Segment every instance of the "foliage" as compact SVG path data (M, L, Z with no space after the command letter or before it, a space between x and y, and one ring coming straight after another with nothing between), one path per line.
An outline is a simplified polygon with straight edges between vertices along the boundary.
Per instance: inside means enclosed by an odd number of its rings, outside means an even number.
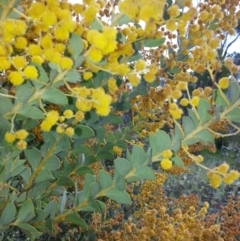
M121 0L117 5L111 1L102 1L84 0L82 4L71 4L65 1L51 0L42 1L14 0L0 0L0 30L1 34L0 51L0 71L1 75L0 104L0 183L1 187L0 206L0 227L4 239L13 238L15 232L21 230L30 240L37 240L43 233L57 238L62 224L77 226L91 235L88 225L90 212L97 212L103 215L107 212L107 204L113 205L113 202L129 205L135 200L130 197L129 188L137 182L158 178L159 172L155 175L153 169L171 171L174 167L185 168L189 160L206 170L210 185L216 189L223 183L230 185L240 177L239 171L230 169L226 162L212 169L202 164L203 156L194 153L191 145L204 145L214 150L215 138L238 134L240 130L237 125L240 121L240 87L233 75L237 72L237 67L230 58L223 61L218 50L220 42L226 33L233 34L240 12L235 10L239 1L220 1L216 4L209 0L193 8L191 0L186 0L178 5L170 1L150 1ZM202 85L203 88L196 88L197 76L191 73L205 73L212 82L212 86ZM215 126L222 122L234 129L232 133L223 133L216 130ZM153 216L152 210L145 214ZM157 235L165 237L162 231ZM140 20L146 23L141 25ZM186 218L192 219L191 215Z

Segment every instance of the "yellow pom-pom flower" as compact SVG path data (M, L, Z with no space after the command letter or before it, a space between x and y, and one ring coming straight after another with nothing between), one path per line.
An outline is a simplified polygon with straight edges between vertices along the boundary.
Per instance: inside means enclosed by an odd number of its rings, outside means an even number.
M137 71L141 71L145 69L146 67L146 62L143 60L141 59L135 62L135 68Z
M174 5L171 5L167 11L168 15L169 13L170 18L174 18L178 17L180 13L179 6L176 4L172 4Z
M12 62L13 66L17 69L21 69L25 67L27 63L26 60L26 58L22 56L16 56L12 58Z
M170 149L164 151L163 150L162 155L164 159L168 159L172 157L173 153Z
M140 77L135 74L130 74L128 75L127 76L127 77L131 85L135 87L138 86L141 81Z
M21 50L26 48L27 46L27 39L24 37L19 37L15 39L14 45L16 48Z
M76 106L78 110L85 112L90 111L92 108L92 102L90 100L84 99L77 99L76 102Z
M84 80L87 81L93 77L93 76L92 72L84 72L83 77Z
M229 165L226 163L224 163L222 164L216 168L217 171L223 174L226 174L227 173L229 169Z
M48 132L49 131L50 131L53 125L48 121L47 120L43 120L43 121L40 126L42 131Z
M88 57L91 61L96 62L100 62L103 56L101 51L100 50L95 48L91 48L88 53Z
M69 119L73 117L73 111L71 110L66 110L66 112L65 110L63 114L66 119Z
M227 89L229 86L229 78L228 77L224 77L219 80L218 85L219 85L221 89Z
M198 96L194 96L191 100L190 102L192 106L197 107L199 103L199 97Z
M222 177L218 174L211 172L210 172L206 175L208 175L210 185L214 188L217 188L221 185L222 181Z
M155 75L149 72L145 74L144 73L144 78L146 82L151 83L155 80Z
M19 129L16 133L16 138L22 140L26 139L26 138L29 134L26 130L22 129L20 131Z
M73 65L73 60L67 57L63 57L62 59L61 57L60 64L61 68L64 69L71 69Z
M14 133L6 132L4 137L7 142L12 143L14 142L16 138L16 134Z
M16 145L18 146L16 147L20 150L25 150L27 147L27 142L23 140L19 140Z
M81 111L77 111L75 115L75 120L78 121L82 121L84 118L84 113Z
M50 123L51 125L55 125L57 122L59 118L59 113L57 111L53 110L52 110L48 112L46 117L46 121Z
M23 72L26 78L29 79L34 80L38 78L38 71L36 67L34 66L30 66L30 65L26 67Z
M204 159L202 155L199 155L195 157L196 162L200 163L200 161L201 163Z
M11 66L11 62L7 59L4 57L0 57L0 71L9 69Z
M11 73L10 71L9 78L10 81L13 85L18 86L16 85L21 85L24 81L24 79L21 73L17 71L12 71Z
M72 127L68 127L67 129L66 127L65 133L67 136L72 137L74 134L74 129Z
M184 106L185 108L189 103L189 102L187 98L182 98L180 101L180 105Z
M167 159L163 159L160 163L162 169L164 170L168 170L172 168L172 161L166 158Z
M56 129L56 132L61 134L66 130L60 125L58 125Z

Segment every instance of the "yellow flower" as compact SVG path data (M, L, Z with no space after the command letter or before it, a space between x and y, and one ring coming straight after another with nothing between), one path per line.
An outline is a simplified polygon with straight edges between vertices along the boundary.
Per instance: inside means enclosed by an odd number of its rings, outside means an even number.
M229 165L226 163L224 163L222 164L216 168L217 171L223 174L226 174L227 173L229 169Z
M90 111L92 108L92 102L90 100L84 99L77 99L76 102L76 106L78 110L85 112Z
M127 77L131 85L135 87L138 86L141 81L140 77L135 74L128 74Z
M110 78L108 81L108 88L111 93L113 93L117 91L118 87L116 83L116 80L114 78Z
M71 110L66 110L66 112L65 110L63 114L65 118L69 119L73 117L73 111Z
M175 20L171 19L167 21L166 24L166 28L171 31L175 31L177 28L177 26Z
M144 74L144 78L146 82L151 83L155 80L155 75L150 73L149 71L148 73Z
M54 50L55 50L60 53L63 53L66 47L66 45L62 43L57 43L56 45L55 43Z
M91 48L88 53L88 57L91 61L96 62L100 62L103 56L101 51L95 48Z
M10 81L13 85L18 86L16 85L21 85L24 81L24 79L21 73L17 71L12 71L11 73L10 71L9 78Z
M56 39L60 41L64 41L68 40L69 36L69 31L68 31L62 27L60 26L56 27L55 27L54 31L54 35Z
M25 76L27 79L31 79L34 80L38 78L38 71L36 67L34 66L30 66L30 65L26 67L23 72Z
M171 97L174 99L179 99L182 95L182 91L181 91L177 89L175 90L171 93Z
M191 100L190 102L192 106L197 107L199 103L199 97L198 96L194 96Z
M231 184L240 177L240 173L239 172L235 170L231 170L230 172L225 175L224 180L223 178L224 183L229 184Z
M16 134L14 133L6 132L4 137L6 141L10 143L14 142L16 138Z
M30 7L28 11L28 13L29 17L30 17L35 20L40 20L40 19L45 12L46 12L47 8L43 3L37 2L33 2Z
M41 124L40 126L42 131L43 131L47 132L51 130L52 126L52 125L48 120L44 120Z
M67 136L72 137L74 134L74 129L71 127L67 127L69 128L66 128L65 132Z
M84 72L83 77L84 80L86 81L92 78L93 76L92 72Z
M82 121L84 118L84 113L81 111L77 111L75 115L75 120L80 121Z
M163 13L163 9L164 9L165 2L161 1L148 1L144 3L146 4L142 4L139 13L139 19L146 21L149 21L151 19L158 20L162 17Z
M26 66L27 62L26 63L26 58L22 56L16 56L12 58L12 64L13 64L15 68L20 69L24 68Z
M180 105L184 106L185 108L189 103L189 102L187 98L182 98L180 101Z
M145 69L146 67L146 62L143 60L141 59L135 62L135 68L137 71L141 71Z
M23 140L19 140L17 143L17 147L19 150L23 150L27 148L27 142Z
M172 161L166 158L164 159L160 162L161 167L163 168L161 169L168 170L172 168Z
M224 77L220 79L218 83L220 87L220 88L225 89L227 89L229 86L229 78L228 77Z
M9 69L11 66L11 62L7 59L4 57L0 57L0 71Z
M171 150L169 149L164 151L163 150L162 155L164 159L168 159L172 157L173 154Z
M54 26L57 22L57 17L55 13L51 11L46 11L43 16L42 19L42 23L47 26Z
M167 11L168 15L169 13L170 18L174 18L178 17L180 13L179 8L180 7L176 4L172 4L174 5L171 5Z
M16 138L22 140L24 140L28 135L29 134L26 130L22 129L20 131L19 129L16 133Z
M73 65L73 60L72 59L67 57L63 57L62 59L61 57L60 64L61 68L64 69L71 69Z
M199 163L203 161L204 160L203 156L199 155L195 157L195 160Z
M42 38L40 42L41 46L45 49L50 48L52 48L53 42L52 44L52 39L51 35L46 35L43 37Z
M55 125L59 118L59 113L57 111L53 110L52 110L48 112L46 117L46 121L50 123L51 125Z
M60 125L58 125L56 129L56 132L61 134L62 133L66 130Z
M82 4L77 3L72 5L73 11L77 14L82 14L84 10L84 5Z
M111 100L112 102L112 97L109 95L104 94L104 96L103 94L99 100L98 98L98 102L93 104L93 107L96 109L96 113L101 116L107 116L109 113L111 109L110 108Z
M33 56L31 59L32 62L40 65L43 63L43 60L41 56Z
M28 51L31 56L41 55L42 54L42 50L40 46L35 44L30 44L28 48Z
M99 10L99 8L97 4L92 4L88 6L83 13L84 19L86 22L87 23L91 23L94 19L96 15Z
M55 64L60 64L61 59L61 55L58 51L57 53L53 48L49 49L46 49L44 52L44 53L46 60L51 62Z
M15 39L14 45L16 48L21 50L26 48L27 44L27 39L24 37L19 37Z
M222 178L219 174L213 173L209 172L211 173L208 173L209 181L210 185L214 188L218 188L220 186L222 182Z

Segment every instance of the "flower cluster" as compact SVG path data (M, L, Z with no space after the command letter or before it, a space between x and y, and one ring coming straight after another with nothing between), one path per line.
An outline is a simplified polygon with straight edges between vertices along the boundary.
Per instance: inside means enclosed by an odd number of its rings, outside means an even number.
M16 145L19 150L23 150L27 148L27 142L24 140L28 137L29 133L26 130L22 129L19 130L15 132L6 132L4 137L7 142L9 143L13 143L17 140Z

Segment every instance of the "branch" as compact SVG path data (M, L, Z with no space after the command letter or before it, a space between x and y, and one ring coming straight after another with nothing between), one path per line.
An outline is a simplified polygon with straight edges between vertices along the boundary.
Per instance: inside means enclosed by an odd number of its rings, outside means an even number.
M240 33L238 34L237 35L235 39L234 37L234 40L228 44L227 48L225 50L223 55L223 59L226 57L227 53L228 50L231 45L239 38L240 34Z

